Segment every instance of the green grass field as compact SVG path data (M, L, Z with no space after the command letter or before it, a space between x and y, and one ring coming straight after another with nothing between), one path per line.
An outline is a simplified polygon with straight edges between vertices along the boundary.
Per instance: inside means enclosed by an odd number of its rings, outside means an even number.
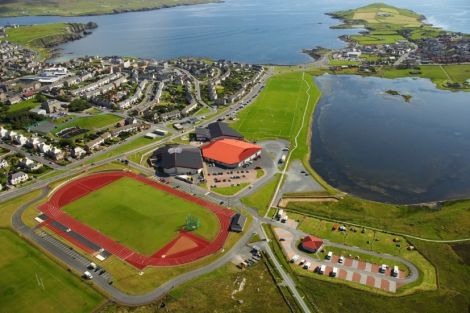
M277 184L279 180L280 174L276 174L272 180L265 184L256 191L250 195L241 199L242 203L250 207L258 209L259 214L263 217L267 210L276 188Z
M177 233L185 223L188 215L200 218L201 227L194 232L209 240L214 239L218 232L219 228L217 216L207 209L164 192L136 180L125 177L87 195L64 207L63 210L79 220L117 241L145 255L151 255L177 236Z
M49 50L43 46L40 42L42 39L47 41L49 38L53 38L59 36L70 33L67 23L53 23L49 24L40 24L34 25L22 26L18 28L10 28L7 30L8 40L19 44L29 48L38 52L41 59L47 58L49 54ZM0 16L3 15L4 9L2 4L0 4Z
M21 26L17 28L10 28L7 30L8 40L25 46L34 46L34 42L39 39L42 39L51 36L59 35L68 33L68 23L52 23L50 24L39 24L27 26Z
M335 219L377 228L392 232L398 232L431 239L449 239L466 238L470 237L470 218L468 213L470 209L470 200L465 200L452 202L448 202L438 209L432 209L424 207L411 207L374 202L361 199L349 196L337 202L321 203L304 202L290 203L288 208L302 214L311 214L330 219Z
M93 130L99 129L104 127L111 126L123 119L117 115L109 114L102 114L100 115L88 116L84 117L80 117L65 123L59 125L55 128L53 132L56 133L66 128L73 127L79 127L84 129Z
M238 186L221 187L211 188L211 192L212 191L219 194L227 196L235 195L236 194L249 185L249 183L242 183Z
M224 312L228 313L243 312L290 312L289 308L280 293L276 282L271 275L266 265L262 262L244 271L238 270L234 265L230 263L221 268L176 288L167 296L163 299L165 307L159 307L159 303L140 307L136 310L113 304L106 306L101 313L105 313L118 312L122 313L133 312L148 313L163 312L171 312L176 313L181 312ZM243 300L243 303L238 303L238 300ZM244 282L242 288L239 287ZM242 289L238 292L233 292L238 290Z
M125 153L134 149L136 149L161 140L166 137L161 137L154 139L147 138L143 137L139 137L139 138L120 144L113 149L88 160L87 161L88 164ZM142 154L138 152L128 155L129 159L134 162L139 163L141 159Z
M251 140L257 140L277 138L288 139L292 139L295 135L301 122L307 99L306 91L307 87L306 83L302 80L303 72L293 72L274 76L269 79L264 89L253 103L239 113L239 120L233 124L233 127L239 131L246 137ZM312 77L305 73L305 78L308 82L312 82Z
M38 106L42 103L35 101L37 100L33 98L33 99L26 100L12 105L8 108L8 113L13 113L24 110L29 110L36 107L37 106Z
M136 10L148 8L160 8L188 4L196 4L200 3L217 2L212 0L126 0L72 0L56 0L52 1L48 0L37 0L33 1L23 0L10 0L0 2L0 16L16 16L39 15L55 15L66 16L87 15L106 14L124 10Z
M68 272L50 260L42 253L35 249L8 230L2 229L0 233L0 246L2 252L0 256L0 311L20 313L44 312L53 313L57 312L86 313L91 312L103 299L101 295L85 283L80 281L76 276Z

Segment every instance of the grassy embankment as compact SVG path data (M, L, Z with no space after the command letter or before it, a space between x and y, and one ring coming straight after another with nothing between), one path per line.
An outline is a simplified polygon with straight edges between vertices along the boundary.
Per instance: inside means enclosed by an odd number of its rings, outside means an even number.
M12 215L18 208L22 204L32 200L41 194L38 190L0 204L0 244L2 251L0 258L0 270L2 274L2 292L0 292L0 307L10 312L23 312L27 313L40 311L55 312L71 312L84 313L92 310L104 299L101 295L76 276L68 272L60 265L52 261L44 254L24 241L9 229Z
M0 3L0 16L17 16L40 15L49 15L70 16L106 14L137 10L157 9L182 5L218 2L217 0L156 0L152 1L144 0L79 0L72 1L68 0L58 0L54 1L42 0L38 0L33 2L26 0L14 0L10 1L4 1Z

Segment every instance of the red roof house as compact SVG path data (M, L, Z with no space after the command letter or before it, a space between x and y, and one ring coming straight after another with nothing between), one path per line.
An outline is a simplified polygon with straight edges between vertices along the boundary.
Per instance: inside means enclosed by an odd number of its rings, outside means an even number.
M214 162L224 166L232 168L241 166L248 161L253 159L260 155L262 149L260 146L240 140L224 138L222 139L213 141L202 147L202 154L205 159L210 162Z
M313 253L322 248L323 242L321 239L314 236L308 235L309 236L305 236L301 244L302 249L308 252Z

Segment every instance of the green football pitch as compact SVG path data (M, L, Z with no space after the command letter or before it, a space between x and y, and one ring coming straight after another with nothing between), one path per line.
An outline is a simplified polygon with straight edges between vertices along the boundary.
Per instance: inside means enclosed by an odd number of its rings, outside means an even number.
M19 313L40 312L57 313L62 312L79 313L91 312L102 300L101 295L78 278L56 264L39 251L29 245L13 233L4 229L0 229L0 245L1 249L0 260L0 312L14 312Z
M131 178L123 177L63 207L64 211L83 223L97 230L116 241L144 255L151 255L157 251L177 236L178 231L186 224L186 218L190 215L199 219L201 226L193 232L208 240L214 240L219 230L219 224L217 216L209 210L192 202L183 199L155 188L149 185Z

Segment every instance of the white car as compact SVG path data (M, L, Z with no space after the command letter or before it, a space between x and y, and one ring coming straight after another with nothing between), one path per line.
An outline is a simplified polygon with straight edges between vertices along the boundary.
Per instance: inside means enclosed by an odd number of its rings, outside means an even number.
M90 280L94 277L93 276L89 271L85 271L83 276L85 276L83 277Z
M344 256L340 256L339 260L338 258L338 263L343 264L345 259Z

